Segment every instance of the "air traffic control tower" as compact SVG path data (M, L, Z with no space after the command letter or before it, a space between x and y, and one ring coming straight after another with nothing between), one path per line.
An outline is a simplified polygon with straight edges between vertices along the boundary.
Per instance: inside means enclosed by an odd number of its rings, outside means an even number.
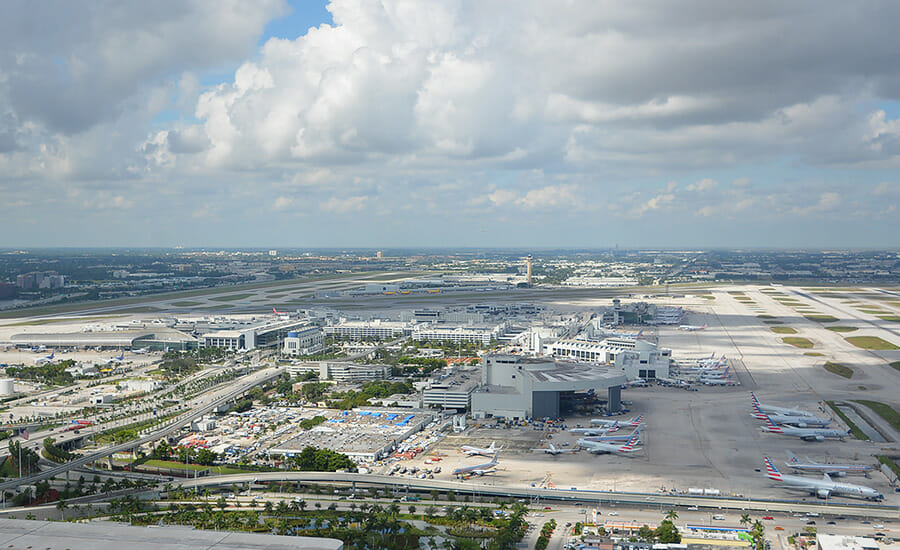
M585 392L592 390L598 393L605 389L608 393L608 407L610 411L619 411L621 388L626 382L624 371L613 368L555 361L551 359L528 358L514 355L486 355L483 362L481 386L471 394L471 410L474 417L500 416L511 419L540 418L557 418L561 416L561 403L567 399L574 397L575 392Z

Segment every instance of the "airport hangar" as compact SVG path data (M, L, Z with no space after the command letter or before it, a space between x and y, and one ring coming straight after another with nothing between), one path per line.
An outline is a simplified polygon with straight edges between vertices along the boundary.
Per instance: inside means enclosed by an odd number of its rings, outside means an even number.
M626 376L623 370L592 365L558 362L551 359L530 358L513 355L485 355L482 369L482 383L471 395L471 411L475 418L495 416L513 419L540 418L559 418L574 400L575 392L599 391L606 389L608 393L608 410L617 412L620 408L622 386L626 384Z

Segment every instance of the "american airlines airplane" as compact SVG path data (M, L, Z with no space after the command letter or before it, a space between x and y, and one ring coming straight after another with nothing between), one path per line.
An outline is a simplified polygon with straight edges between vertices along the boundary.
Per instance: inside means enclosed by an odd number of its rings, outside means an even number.
M617 420L597 419L591 419L590 424L601 425L601 427L610 431L616 431L620 426L636 428L642 424L644 415L642 414L639 416L623 422Z
M605 453L612 454L627 454L633 452L637 449L636 445L639 440L639 434L635 433L631 437L625 444L617 443L609 443L594 441L582 438L577 440L578 445L588 451L595 454L601 454Z
M763 420L767 417L772 420L775 424L795 426L800 428L815 427L828 427L833 419L827 418L822 418L811 416L782 415L780 414L764 414L758 406L752 403L753 410L752 417Z
M495 453L489 462L477 465L461 467L452 471L452 474L457 476L472 475L477 475L482 476L488 472L499 464L497 454Z
M466 445L462 446L460 450L464 453L469 456L474 456L478 455L483 456L494 456L503 447L496 447L493 440L489 448L482 448L475 446Z
M850 433L842 430L826 428L802 428L785 425L778 426L772 421L770 417L763 415L766 423L762 430L782 435L797 437L806 441L822 441L827 438L833 438L843 440Z
M38 358L37 357L34 361L36 365L41 365L52 362L54 360L55 352L55 351L50 354L46 356Z
M780 407L772 405L763 404L756 398L755 393L751 392L751 402L757 406L764 414L772 414L792 416L814 416L813 414L799 409Z
M679 330L688 331L701 331L706 329L708 325L705 322L705 324L701 326L693 325L687 325L687 324L679 326Z
M577 452L577 449L561 449L556 447L551 443L549 443L549 448L543 448L531 449L534 451L541 451L545 453L550 454L555 456L560 454L573 453Z
M615 441L622 442L627 442L636 434L640 434L642 426L638 426L631 434L609 435L591 436L586 434L585 440L597 442L611 442Z
M804 490L824 500L831 496L844 496L862 498L869 500L883 500L884 496L874 489L866 486L834 482L826 472L821 479L816 479L780 473L768 457L764 457L767 477L783 484L788 488Z
M789 450L787 450L788 461L784 463L790 468L801 471L819 472L827 474L831 476L843 477L852 473L857 473L866 474L874 469L870 466L861 464L845 464L821 463L813 461L807 457L805 457L806 462L801 462L800 459Z

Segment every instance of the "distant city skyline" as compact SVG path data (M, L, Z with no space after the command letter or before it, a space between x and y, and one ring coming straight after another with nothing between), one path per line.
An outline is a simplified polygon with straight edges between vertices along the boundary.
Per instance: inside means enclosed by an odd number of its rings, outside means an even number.
M337 0L171 1L0 4L0 200L5 205L0 248L22 247L405 248L705 248L897 248L900 231L900 38L894 27L900 12L897 2L733 4L699 0L683 3L519 2L514 10L499 0L451 0L439 2Z

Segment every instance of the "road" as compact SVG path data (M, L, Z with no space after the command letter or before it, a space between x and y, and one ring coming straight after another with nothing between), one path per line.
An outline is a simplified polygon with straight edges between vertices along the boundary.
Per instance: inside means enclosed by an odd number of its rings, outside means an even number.
M105 448L83 456L61 465L29 476L0 483L0 491L12 489L22 485L27 485L65 473L70 470L81 467L88 463L102 459L116 453L132 449L144 444L154 441L180 431L183 426L187 425L209 413L222 404L226 403L241 395L253 387L280 375L283 370L279 368L269 368L257 372L235 381L235 387L229 391L171 421L162 429L141 438Z
M900 512L900 507L863 503L836 502L828 503L811 503L796 501L704 497L664 494L527 488L498 485L483 485L470 482L403 478L381 475L332 472L261 472L208 477L174 482L186 488L227 485L234 483L277 481L324 483L360 484L428 491L435 490L526 499L530 501L579 502L590 504L619 504L670 508L696 506L712 510L730 510L752 512L812 513L886 519L896 518Z

